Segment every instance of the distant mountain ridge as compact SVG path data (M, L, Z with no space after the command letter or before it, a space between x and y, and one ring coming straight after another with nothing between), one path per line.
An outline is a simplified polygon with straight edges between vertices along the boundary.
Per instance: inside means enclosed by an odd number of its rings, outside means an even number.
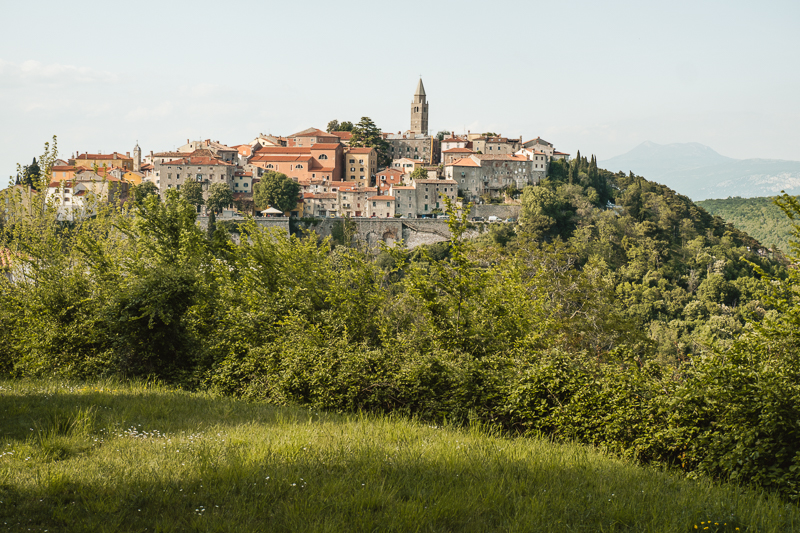
M800 161L765 159L749 159L739 160L721 155L709 147L698 143L676 143L664 145L646 141L625 154L597 162L598 166L613 171L631 171L648 179L664 184L696 201L715 198L773 196L783 190L791 194L800 194Z

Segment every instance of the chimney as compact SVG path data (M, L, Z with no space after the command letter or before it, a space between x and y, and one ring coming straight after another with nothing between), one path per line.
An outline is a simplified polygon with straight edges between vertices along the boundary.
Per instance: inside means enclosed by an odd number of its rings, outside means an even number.
M190 142L188 138L187 139L187 144L189 144L189 142Z
M130 152L126 152L126 157L130 157Z

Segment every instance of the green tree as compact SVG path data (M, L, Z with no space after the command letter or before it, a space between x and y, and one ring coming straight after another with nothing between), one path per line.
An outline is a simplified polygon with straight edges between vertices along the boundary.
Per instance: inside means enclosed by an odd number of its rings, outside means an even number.
M339 128L339 124L338 120L332 120L327 124L326 131L328 132L339 131L338 128Z
M493 132L486 132L482 134L482 136L487 138L492 137L499 137L499 135L497 133Z
M428 173L426 169L421 166L416 168L415 169L411 174L410 177L412 180L427 179L428 179Z
M344 131L349 132L353 131L354 127L353 123L349 121L343 121L343 122L339 124L339 128L338 131Z
M350 142L351 147L374 147L378 153L378 165L385 166L390 163L390 159L388 155L389 149L389 144L384 138L380 130L369 117L362 117L358 124L353 127Z
M158 189L154 183L148 181L144 181L139 185L134 186L132 192L134 201L137 205L141 204L144 199L151 195L158 195Z
M215 212L220 212L226 207L233 203L233 195L231 190L227 184L223 183L213 183L210 187L206 204L209 209Z
M436 137L439 141L441 141L445 138L447 137L452 133L449 131L444 130L442 131L437 132Z
M290 211L296 208L300 191L300 185L296 182L288 178L285 174L273 171L269 171L262 176L261 181L254 186L254 199L256 208L260 210L265 209L270 206L284 212Z
M183 188L181 190L181 196L190 204L194 205L196 209L200 206L204 204L202 185L194 180L188 180L183 184Z
M40 186L41 170L36 158L34 157L31 164L24 167L23 177L21 181L21 184L30 186L32 188L38 190Z

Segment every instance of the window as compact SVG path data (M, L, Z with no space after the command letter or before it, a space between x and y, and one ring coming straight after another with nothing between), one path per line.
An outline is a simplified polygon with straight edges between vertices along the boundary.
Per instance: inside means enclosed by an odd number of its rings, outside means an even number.
M294 168L301 169L303 168L303 165L301 164L299 164L294 166L296 167Z
M328 156L325 154L321 154L319 157L320 160L323 160L328 159Z
M243 186L243 188L248 188L248 183L244 183Z
M355 167L351 167L351 172L355 172Z
M168 173L167 176L168 179L172 179L172 174L170 173Z
M176 190L179 190L180 188L180 184L177 184L176 186Z
M363 159L359 159L359 164L363 164Z
M354 159L350 159L349 162L350 164L354 164L355 162L355 160Z

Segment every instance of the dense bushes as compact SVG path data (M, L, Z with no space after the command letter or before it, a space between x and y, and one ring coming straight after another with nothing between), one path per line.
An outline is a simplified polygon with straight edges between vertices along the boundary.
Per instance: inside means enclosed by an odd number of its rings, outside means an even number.
M395 411L438 420L480 420L518 434L540 433L606 447L614 452L696 473L756 483L796 498L800 476L800 413L797 273L763 283L777 267L763 259L757 265L731 255L744 249L722 226L702 237L702 215L681 224L643 182L630 179L636 190L621 189L619 201L629 202L637 217L599 210L581 196L579 184L556 185L548 194L522 194L534 203L517 236L499 241L489 234L472 245L461 238L467 222L451 216L452 243L427 250L385 249L378 258L351 247L272 233L249 223L240 226L241 244L234 244L217 230L210 241L195 224L194 210L176 195L146 198L130 212L107 212L69 227L45 222L47 218L18 218L8 225L2 243L15 254L14 281L0 284L0 371L14 375L147 376L253 399L339 411ZM539 243L524 231L527 222L550 243ZM691 250L693 269L677 263L677 257ZM653 341L688 342L694 346L680 349ZM557 212L544 205L549 197L559 197ZM570 228L567 244L558 229Z

